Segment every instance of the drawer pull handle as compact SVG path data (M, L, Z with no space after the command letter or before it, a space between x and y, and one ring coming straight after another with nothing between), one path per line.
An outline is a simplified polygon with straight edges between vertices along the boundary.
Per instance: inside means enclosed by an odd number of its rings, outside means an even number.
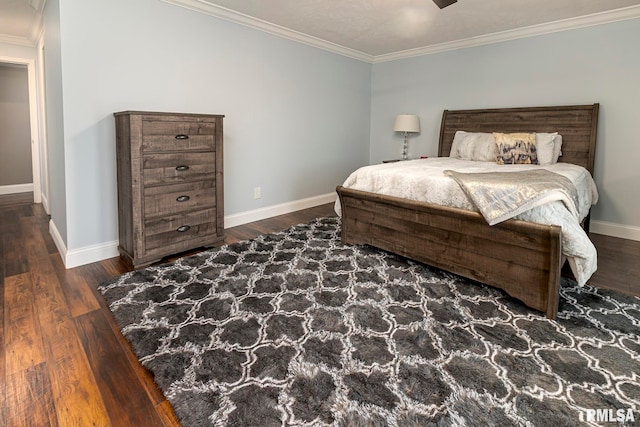
M180 165L175 168L177 172L178 171L185 171L189 170L189 166L187 165Z
M188 225L184 225L177 228L176 231L181 233L190 230L191 227Z
M175 136L176 141L177 140L185 140L189 139L189 136L185 134L179 134Z
M186 195L182 195L178 197L177 196L176 201L181 202L185 202L191 199L190 198L190 197Z

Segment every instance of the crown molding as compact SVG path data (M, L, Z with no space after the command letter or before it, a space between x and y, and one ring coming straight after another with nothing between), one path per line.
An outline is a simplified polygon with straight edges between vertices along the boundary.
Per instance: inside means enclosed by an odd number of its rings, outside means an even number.
M35 46L35 43L30 38L24 37L11 36L9 35L0 34L0 43L4 43L18 45L31 46Z
M640 5L634 6L541 24L443 43L380 55L372 55L352 49L265 21L220 6L214 5L203 0L161 0L161 1L232 22L294 41L299 42L368 63L379 63L454 50L547 34L626 20L640 18Z
M38 42L41 34L43 30L43 17L42 13L38 13L33 24L31 28L29 40L30 40L31 44L35 46Z
M4 43L16 45L28 46L33 47L37 45L41 37L43 30L42 23L41 19L36 26L35 24L31 31L30 37L20 37L0 34L0 43Z
M298 42L368 63L373 63L374 56L352 49L312 36L293 30L262 20L216 5L200 0L161 0L161 1L215 17L232 22L255 29L283 38Z
M570 30L627 20L640 18L640 5L628 7L572 18L510 30L444 43L375 56L372 63L379 63L459 49L495 43Z

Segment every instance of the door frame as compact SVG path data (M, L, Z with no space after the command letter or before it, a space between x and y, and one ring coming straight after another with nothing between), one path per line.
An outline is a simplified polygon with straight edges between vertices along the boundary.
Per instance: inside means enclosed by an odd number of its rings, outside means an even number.
M30 122L31 144L32 167L33 185L33 195L34 203L42 203L41 161L40 144L41 136L39 122L38 105L39 105L36 63L35 59L30 58L12 57L0 55L0 63L18 64L27 66L28 80L29 106Z

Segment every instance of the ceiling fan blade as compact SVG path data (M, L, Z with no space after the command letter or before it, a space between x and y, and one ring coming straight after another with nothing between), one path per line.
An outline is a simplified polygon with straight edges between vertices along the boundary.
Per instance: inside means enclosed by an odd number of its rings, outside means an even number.
M457 2L457 0L433 0L436 5L441 9L442 9L452 4Z

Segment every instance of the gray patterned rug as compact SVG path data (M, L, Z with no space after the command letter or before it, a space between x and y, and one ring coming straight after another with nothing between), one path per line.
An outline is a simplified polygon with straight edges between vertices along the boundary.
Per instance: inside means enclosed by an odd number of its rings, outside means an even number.
M495 289L372 248L341 245L339 238L339 218L321 218L312 223L198 254L173 263L128 273L99 287L123 333L144 366L150 370L184 426L224 425L235 426L325 425L348 426L508 426L513 425L556 426L596 425L612 421L619 425L640 425L640 299L563 281L558 322L551 321Z

